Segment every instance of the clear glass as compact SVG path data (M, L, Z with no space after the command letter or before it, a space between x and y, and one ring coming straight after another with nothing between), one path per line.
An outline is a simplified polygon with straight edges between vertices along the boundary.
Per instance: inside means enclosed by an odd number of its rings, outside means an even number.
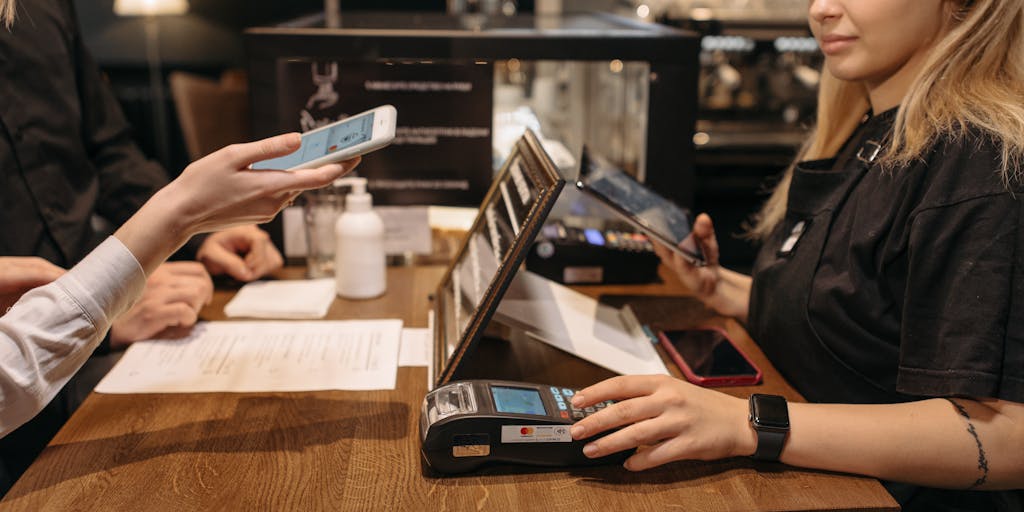
M337 187L327 187L322 189L308 191L303 194L304 201L303 206L307 245L307 274L309 278L320 278L334 276L335 240L334 230L338 217L344 212L344 194Z

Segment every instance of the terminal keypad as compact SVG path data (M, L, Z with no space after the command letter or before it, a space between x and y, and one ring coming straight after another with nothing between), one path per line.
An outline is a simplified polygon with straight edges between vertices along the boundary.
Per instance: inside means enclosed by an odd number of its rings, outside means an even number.
M615 402L610 400L598 403L585 408L578 408L572 405L571 400L576 391L572 389L552 386L549 390L558 409L558 413L560 417L574 421L578 421L592 414L597 412L614 403Z

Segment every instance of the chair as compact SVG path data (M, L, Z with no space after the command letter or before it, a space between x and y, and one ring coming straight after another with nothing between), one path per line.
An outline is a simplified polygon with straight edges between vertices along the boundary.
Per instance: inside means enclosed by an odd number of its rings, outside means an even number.
M189 158L194 161L227 145L250 140L250 111L246 72L239 70L228 70L222 74L219 81L190 73L177 71L169 75L170 86Z

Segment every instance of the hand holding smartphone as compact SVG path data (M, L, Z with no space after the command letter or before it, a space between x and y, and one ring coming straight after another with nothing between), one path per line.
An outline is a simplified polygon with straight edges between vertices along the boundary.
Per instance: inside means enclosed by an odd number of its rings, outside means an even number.
M761 382L762 373L734 343L723 330L711 327L686 330L658 331L659 341L687 379L694 384L706 387L752 385Z
M625 220L648 235L653 243L660 244L678 254L694 266L705 266L704 256L693 235L691 212L652 190L615 165L584 147L581 156L580 170L576 185L578 189L608 206Z
M392 105L384 105L302 134L300 148L293 153L282 157L266 160L252 164L251 169L267 169L290 170L313 168L354 158L387 146L394 140L396 128L397 111Z

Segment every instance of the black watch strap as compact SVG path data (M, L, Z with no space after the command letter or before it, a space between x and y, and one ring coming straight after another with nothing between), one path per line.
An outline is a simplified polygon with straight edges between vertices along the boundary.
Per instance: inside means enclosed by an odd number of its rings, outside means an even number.
M788 406L784 396L760 394L754 393L750 398L750 423L757 436L757 446L752 458L762 461L778 461L790 429Z
M757 447L755 452L752 456L753 459L761 461L769 461L774 462L779 460L788 432L786 431L777 431L757 430Z

